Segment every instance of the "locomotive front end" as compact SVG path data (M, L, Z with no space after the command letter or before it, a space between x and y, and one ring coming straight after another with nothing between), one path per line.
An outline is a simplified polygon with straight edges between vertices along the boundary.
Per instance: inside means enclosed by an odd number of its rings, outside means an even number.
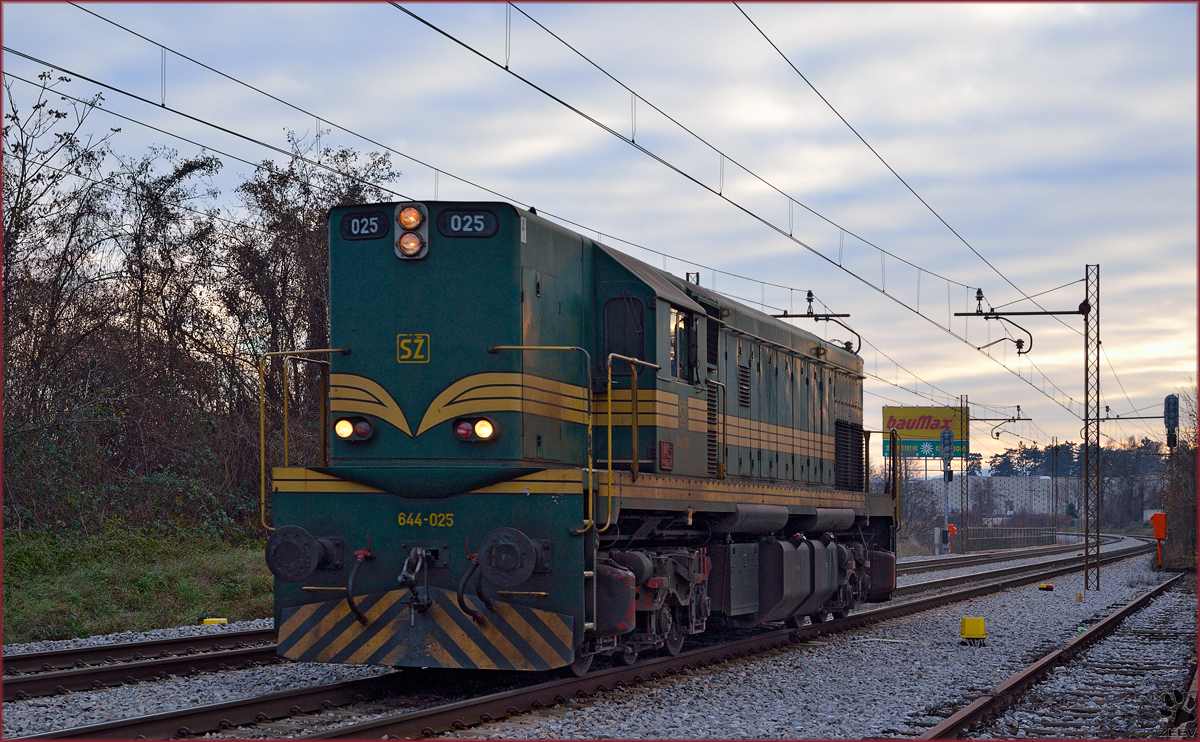
M329 321L327 459L318 466L275 468L267 563L276 577L275 614L280 654L295 660L404 666L542 671L570 664L583 635L584 475L589 410L585 363L571 353L498 350L517 346L580 346L583 296L564 287L583 285L579 256L555 249L553 270L533 271L529 232L536 228L526 214L507 204L427 202L338 207L330 211ZM539 324L551 300L566 316L561 323Z

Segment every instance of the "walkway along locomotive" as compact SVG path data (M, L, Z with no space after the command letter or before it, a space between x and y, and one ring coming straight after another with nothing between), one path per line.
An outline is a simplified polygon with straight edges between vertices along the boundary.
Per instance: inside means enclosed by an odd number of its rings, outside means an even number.
M861 601L886 601L895 585L896 497L868 492L862 411L862 360L852 352L506 203L422 202L337 207L330 212L330 349L274 353L321 362L328 385L323 466L273 468L267 563L274 575L278 653L294 660L403 666L542 671L562 667L585 673L595 655L612 653L629 662L648 649L678 653L687 638L716 623L746 627L784 619L794 625L843 614ZM268 526L264 459L263 525Z

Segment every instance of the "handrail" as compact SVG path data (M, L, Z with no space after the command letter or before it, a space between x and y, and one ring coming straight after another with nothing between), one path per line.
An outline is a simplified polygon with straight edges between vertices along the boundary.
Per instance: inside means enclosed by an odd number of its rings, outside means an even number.
M587 511L583 527L579 530L572 532L576 535L582 535L595 526L594 511L593 434L592 430L593 418L592 367L590 354L585 348L574 346L528 346L512 345L510 346L494 346L486 350L490 354L495 354L502 350L535 351L576 351L584 354L586 366L587 390L587 418L588 458L587 462L589 493L586 503Z
M325 401L328 395L328 390L330 362L293 355L289 353L285 358L283 369L283 387L284 391L283 400L284 426L284 467L289 466L290 439L289 412L289 407L287 360L303 361L323 366L322 375L322 404L320 412L320 430L325 431L327 423L327 405ZM321 435L321 459L323 465L328 465L328 449L327 436Z
M607 444L608 464L607 499L608 509L605 527L596 529L598 534L604 532L611 526L612 506L613 459L612 438L613 403L612 392L612 363L614 359L623 360L633 365L638 365L661 370L661 366L649 362L611 352L606 359L607 379ZM631 473L634 482L637 477L638 447L638 373L631 370Z
M260 357L258 365L260 388L260 419L259 423L260 435L260 522L267 531L275 531L274 527L267 523L265 514L266 492L266 461L265 438L265 362L268 358L283 356L296 356L337 353L347 354L349 349L331 349L328 348L269 352ZM284 395L285 419L284 429L285 441L285 449L284 456L286 465L288 459L287 412L286 361L284 367L284 378L285 382ZM323 428L322 435L326 434Z
M721 457L717 469L717 479L724 479L726 476L726 466L728 458L727 443L727 388L724 383L711 379L706 379L706 384L711 384L719 388L721 393L722 409L721 436Z

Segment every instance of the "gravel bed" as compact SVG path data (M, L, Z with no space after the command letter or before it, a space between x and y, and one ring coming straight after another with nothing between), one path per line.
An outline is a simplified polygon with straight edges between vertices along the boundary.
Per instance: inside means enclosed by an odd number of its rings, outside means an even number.
M393 673L391 668L373 666L287 663L258 668L206 674L192 677L171 677L166 680L119 686L101 690L5 702L3 712L2 738L35 734L195 706L211 704L283 691Z
M583 703L572 703L458 735L520 738L687 737L852 737L912 735L959 704L998 683L1022 665L1033 648L1068 641L1082 621L1104 614L1109 603L1124 603L1163 577L1148 570L1148 559L1141 557L1103 568L1102 592L1090 592L1085 603L1074 603L1074 593L1082 589L1082 573L1057 578L1055 592L1042 592L1030 586L801 646L629 690L617 690ZM20 736L297 688L392 673L392 669L368 666L285 664L5 703L2 736ZM4 647L6 654L272 627L270 619L209 626L191 626ZM958 646L959 619L964 616L985 616L990 639L984 648Z
M567 704L447 736L527 739L576 738L847 738L916 736L1051 649L1069 641L1079 630L1168 577L1151 571L1145 556L1102 567L1101 591L1089 591L1082 603L1074 599L1083 586L1082 572L1055 578L1055 591L1041 591L1030 585L805 644L632 688L602 693L585 702ZM985 617L988 637L983 648L959 645L960 620L964 617Z
M1159 711L1164 693L1187 690L1195 666L1196 594L1194 577L1185 577L1179 584L1124 621L1117 630L1064 665L1058 667L1010 707L967 736L971 738L1017 738L1077 735L1097 738L1136 739L1163 736L1167 726Z
M274 627L273 618L267 618L207 626L201 625L194 625L137 632L126 631L103 635L62 640L52 640L6 645L2 649L4 656L10 656L34 652L39 652L145 641L153 641L180 637L218 634L249 630L269 629Z

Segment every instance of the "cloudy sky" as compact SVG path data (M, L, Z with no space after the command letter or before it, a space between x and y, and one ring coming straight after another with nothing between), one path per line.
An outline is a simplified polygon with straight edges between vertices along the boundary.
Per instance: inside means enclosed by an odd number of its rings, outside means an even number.
M149 103L106 89L104 108L251 162L280 157L265 147L186 118L183 113L284 149L288 129L311 137L322 120L323 145L390 150L402 177L389 187L411 198L474 199L502 197L580 226L576 228L678 275L699 270L703 285L772 309L803 311L805 290L846 320L864 339L866 426L878 429L883 404L941 404L968 394L976 418L1015 414L1016 404L1032 422L1007 425L999 441L990 437L992 422L973 425L972 449L988 456L1020 441L1079 440L1083 388L1082 318L1018 317L1034 336L1033 351L1018 359L1011 341L976 350L1004 333L997 323L948 316L974 307L974 287L983 288L989 306L1036 310L1024 297L1071 284L1036 299L1047 310L1075 309L1084 297L1085 264L1101 265L1102 395L1114 414L1160 415L1163 397L1186 383L1197 367L1197 13L1195 4L742 4L413 4L404 6L461 44L388 4L86 4L82 7L142 35L144 40L68 3L3 5L4 72L31 80L49 64L78 75L63 91L86 98L102 89L81 75L148 99ZM97 126L122 126L115 149L134 156L159 143L193 155L200 147L100 113ZM1107 435L1164 438L1160 421L1105 422ZM253 168L230 157L217 184L228 191ZM185 60L180 53L285 101L279 102ZM844 329L804 322L828 338L849 339ZM10 77L19 103L30 87ZM893 175L850 126L895 170Z

